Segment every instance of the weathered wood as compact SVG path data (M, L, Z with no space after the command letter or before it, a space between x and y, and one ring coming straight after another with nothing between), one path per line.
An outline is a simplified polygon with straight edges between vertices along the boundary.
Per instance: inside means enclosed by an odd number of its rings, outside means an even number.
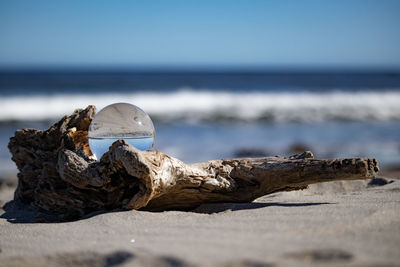
M27 129L20 130L10 139L9 148L19 169L19 182L14 198L31 204L49 213L56 214L65 219L75 218L93 211L118 208L129 209L189 209L206 202L248 202L264 195L280 191L304 189L309 184L326 181L374 178L378 168L376 159L359 158L322 160L313 158L312 152L307 152L287 158L275 157L215 160L194 164L185 164L181 161L156 150L148 151L140 151L121 140L115 142L99 161L93 160L88 146L87 135L88 126L95 113L95 107L90 106L84 110L77 110L71 116L65 117L46 131Z

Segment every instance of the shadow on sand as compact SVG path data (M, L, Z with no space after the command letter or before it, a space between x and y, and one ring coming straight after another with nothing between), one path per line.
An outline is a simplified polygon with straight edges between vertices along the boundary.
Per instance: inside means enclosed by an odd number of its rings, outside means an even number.
M311 206L331 204L333 203L324 202L302 203L291 203L269 202L254 202L250 203L218 203L202 204L191 212L209 214L230 211L250 210L270 207L300 207Z
M21 224L28 223L57 223L68 222L87 219L104 213L121 212L124 210L118 209L98 211L89 213L75 220L61 220L58 216L49 214L43 213L31 206L18 201L12 200L4 205L3 208L5 212L0 216L1 219L4 219L11 223L17 223ZM300 207L333 204L325 202L307 203L290 203L268 202L264 203L256 202L251 203L213 203L203 204L196 208L188 211L189 212L208 214L218 213L228 211L252 210L257 209L271 207L292 207L290 208ZM159 212L165 210L158 210L156 211L142 211L145 212Z
M58 223L69 222L87 219L95 216L101 214L114 212L118 212L122 211L121 209L105 210L100 211L96 211L86 214L80 218L74 219L60 219L60 217L56 215L41 212L35 208L28 204L21 203L20 201L11 200L3 206L4 213L0 217L0 219L6 219L8 222L21 224L28 223Z

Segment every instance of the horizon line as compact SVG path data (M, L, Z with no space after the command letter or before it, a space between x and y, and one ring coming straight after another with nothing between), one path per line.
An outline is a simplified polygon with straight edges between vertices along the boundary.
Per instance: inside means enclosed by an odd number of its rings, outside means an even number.
M11 72L29 72L33 73L38 72L166 72L242 72L304 72L372 72L383 72L400 73L400 66L352 65L353 66L337 65L307 64L277 65L243 64L232 64L228 65L224 64L176 64L157 64L152 65L146 64L137 65L115 64L100 65L88 64L64 64L51 64L45 65L0 65L0 72L6 73Z

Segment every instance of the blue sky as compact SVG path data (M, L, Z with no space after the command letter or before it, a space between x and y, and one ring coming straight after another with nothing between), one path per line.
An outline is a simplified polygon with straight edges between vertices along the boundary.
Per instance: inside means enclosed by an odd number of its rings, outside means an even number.
M283 66L312 67L388 67L400 68L400 1L370 0L358 1L306 1L265 0L235 1L150 1L37 1L1 0L0 5L0 67L51 66L226 66L256 66L279 67Z

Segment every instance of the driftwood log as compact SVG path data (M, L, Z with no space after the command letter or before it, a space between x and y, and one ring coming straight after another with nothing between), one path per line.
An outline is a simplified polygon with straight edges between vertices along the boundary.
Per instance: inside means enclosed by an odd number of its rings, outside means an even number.
M261 196L276 192L303 189L313 183L338 180L365 179L374 178L379 168L376 159L360 158L322 160L313 158L312 152L307 152L287 158L275 157L214 160L196 164L185 164L181 161L156 150L148 151L139 151L122 140L116 141L98 162L92 158L87 139L89 124L95 113L95 106L90 106L83 110L77 110L70 116L66 116L46 131L31 129L18 130L10 140L9 149L19 170L19 180L14 199L31 204L44 212L57 215L61 219L77 218L93 211L119 208L126 209L190 209L207 202L249 202Z

